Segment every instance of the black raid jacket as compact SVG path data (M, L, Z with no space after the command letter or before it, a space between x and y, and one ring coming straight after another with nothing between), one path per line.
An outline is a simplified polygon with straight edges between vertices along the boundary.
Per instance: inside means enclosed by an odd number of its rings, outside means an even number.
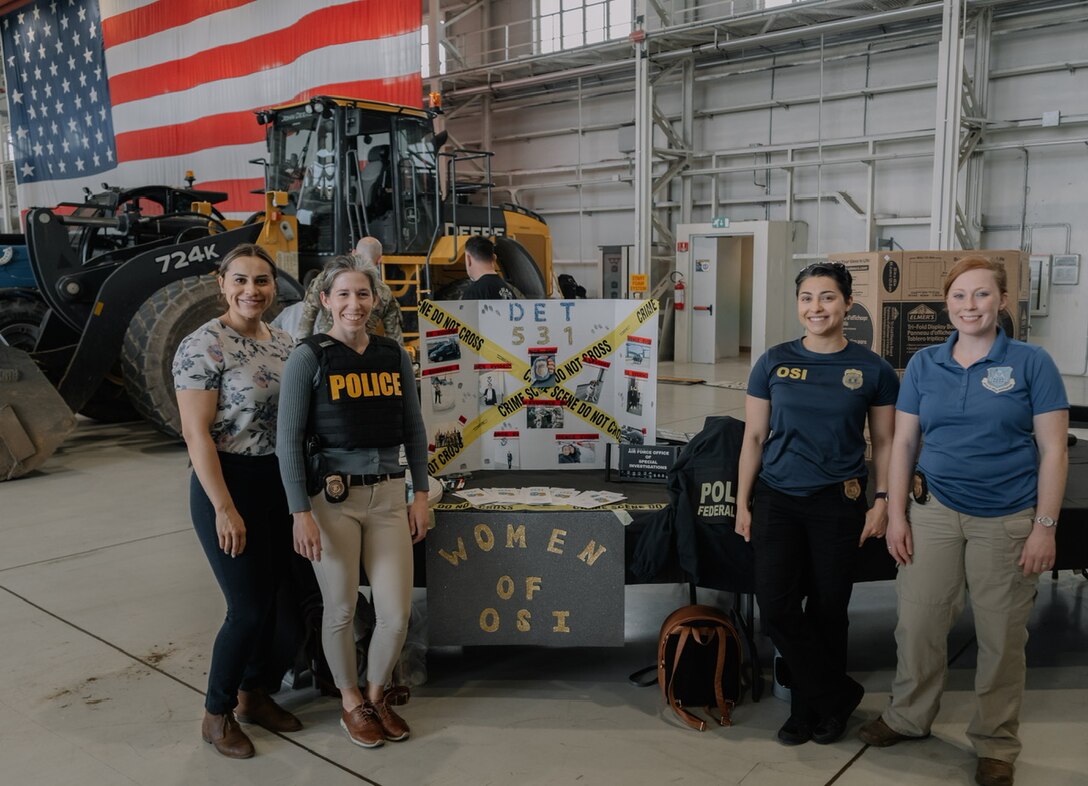
M642 582L652 581L674 559L696 586L735 592L754 593L753 551L750 544L735 532L737 475L745 423L728 416L713 416L706 419L704 427L681 452L668 475L667 489L670 501L668 505L648 520L636 545L630 570L633 577Z

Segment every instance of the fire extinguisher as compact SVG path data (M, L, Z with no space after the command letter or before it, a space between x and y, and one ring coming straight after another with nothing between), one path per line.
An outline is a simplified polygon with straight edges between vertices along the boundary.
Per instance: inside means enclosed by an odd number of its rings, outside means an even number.
M682 274L674 271L673 275L674 279L674 307L676 311L684 310L685 306L685 286Z

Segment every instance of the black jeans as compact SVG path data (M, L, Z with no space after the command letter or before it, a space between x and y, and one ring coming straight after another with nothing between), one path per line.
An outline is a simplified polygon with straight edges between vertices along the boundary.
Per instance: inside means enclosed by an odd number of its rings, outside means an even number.
M789 496L757 480L754 497L752 531L756 592L763 628L781 654L791 675L792 714L813 721L839 711L856 684L847 674L848 606L852 591L854 567L867 507L863 483L858 501L845 498L841 482L806 497Z
M218 453L227 487L246 528L246 546L241 554L233 558L220 549L215 523L215 510L194 472L190 484L190 509L195 530L227 603L226 617L213 645L205 707L209 713L222 714L237 706L237 690L276 689L283 675L273 657L276 616L276 597L279 581L289 575L292 550L291 519L275 455L255 457Z

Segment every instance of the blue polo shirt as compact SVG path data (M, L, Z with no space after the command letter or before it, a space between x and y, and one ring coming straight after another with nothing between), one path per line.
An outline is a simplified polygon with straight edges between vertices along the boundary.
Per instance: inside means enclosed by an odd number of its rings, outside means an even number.
M927 479L930 491L945 505L964 514L985 517L1004 516L1037 504L1038 453L1033 437L1033 416L1069 407L1062 379L1052 358L1040 347L1013 340L1000 331L988 354L964 370L951 356L959 332L953 332L946 343L922 349L911 358L905 371L896 409L919 417L923 444L917 464Z
M890 364L865 347L850 341L844 350L833 353L817 353L807 350L800 339L772 347L757 360L750 375L747 394L771 401L770 433L764 447L759 478L777 490L795 496L809 496L829 486L849 479L866 477L864 428L869 407L894 405L899 385L898 377Z

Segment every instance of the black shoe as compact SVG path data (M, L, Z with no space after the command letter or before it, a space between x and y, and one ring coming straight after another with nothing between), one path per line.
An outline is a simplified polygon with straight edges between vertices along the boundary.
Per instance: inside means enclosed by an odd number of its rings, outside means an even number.
M792 714L778 731L777 736L779 741L783 744L792 746L802 744L807 742L813 738L812 727L808 721L801 719Z
M820 719L812 731L811 737L814 742L824 745L836 742L842 738L845 733L850 716L860 703L864 695L864 688L853 680L847 690L843 701L838 710Z

